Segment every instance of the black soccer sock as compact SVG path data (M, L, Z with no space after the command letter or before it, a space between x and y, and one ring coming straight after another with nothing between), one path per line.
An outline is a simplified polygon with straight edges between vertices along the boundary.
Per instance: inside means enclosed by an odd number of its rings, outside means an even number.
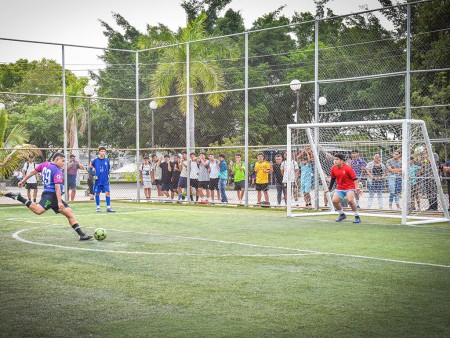
M32 203L32 201L27 199L27 198L24 197L19 194L19 196L17 198L18 201L22 203L27 207L29 208Z
M79 226L78 223L76 223L72 225L72 228L76 231L78 235L83 236L84 234L84 233Z

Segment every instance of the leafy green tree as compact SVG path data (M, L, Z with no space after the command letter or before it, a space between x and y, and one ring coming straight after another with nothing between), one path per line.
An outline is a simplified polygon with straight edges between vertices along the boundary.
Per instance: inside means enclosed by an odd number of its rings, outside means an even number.
M26 129L23 125L15 125L8 133L7 130L8 117L6 109L0 109L0 178L5 178L10 176L23 160L26 160L29 154L41 155L38 150L34 150L24 149L36 147L25 143L28 139L28 133Z
M450 16L450 0L440 0L411 5L411 18L411 69L416 70L448 69L450 63L450 51L448 47L450 43L448 20ZM447 106L450 95L449 71L433 71L416 73L411 76L411 106L429 106L438 105L434 108L412 109L412 118L421 119L426 121L429 134L431 138L450 138L450 110ZM396 35L405 47L405 40L403 36L406 29L407 19L405 6L391 8L392 0L378 0L385 8L384 13L395 26ZM436 150L443 159L448 155L443 144L436 144Z
M105 50L104 54L100 58L106 63L106 67L97 74L92 73L91 76L97 83L99 87L98 94L99 97L130 99L136 98L135 71L136 58L135 53L123 51L109 50ZM109 112L111 118L105 123L104 134L109 134L109 138L106 144L113 145L117 147L135 147L135 137L131 136L136 134L136 107L135 102L123 100L106 100L100 104ZM108 39L108 47L117 49L134 50L138 49L138 41L141 34L138 30L131 25L119 13L113 13L113 17L120 31L113 29L107 22L100 20L101 24L104 29L104 34ZM145 82L140 81L141 92L146 92Z
M186 117L186 95L185 97L187 83L186 76L186 42L204 39L208 37L204 24L206 18L206 14L201 14L194 21L190 22L186 28L182 29L168 41L163 42L177 45L163 49L159 52L158 63L155 71L151 78L152 97L163 97L176 94L180 95L177 100L178 110ZM206 103L213 107L219 107L223 100L226 94L217 92L223 88L224 84L224 78L222 68L215 62L209 62L209 60L219 59L233 56L234 51L232 45L221 43L214 40L204 43L190 43L190 84L193 92L210 92L205 97L195 96L194 101L195 107ZM154 41L147 37L141 39L141 48L148 48L153 45ZM159 98L158 102L161 107L165 105L168 100ZM192 145L196 144L193 138L194 132L191 130ZM193 119L193 114L188 115ZM191 120L191 126L195 125Z
M184 0L181 5L186 12L188 22L192 22L196 20L199 16L203 14L205 15L204 26L205 30L211 34L215 33L215 28L217 27L217 23L219 19L219 15L220 11L224 9L233 0Z

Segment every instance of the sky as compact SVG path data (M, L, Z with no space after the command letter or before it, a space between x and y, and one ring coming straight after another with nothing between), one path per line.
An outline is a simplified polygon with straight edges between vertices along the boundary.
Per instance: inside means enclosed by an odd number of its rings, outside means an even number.
M62 0L0 0L0 38L16 39L100 47L107 47L107 40L98 19L108 22L112 27L116 27L111 12L120 13L132 26L145 33L147 24L154 25L161 23L173 30L186 25L186 13L180 5L182 1L178 0L78 0L74 1ZM246 28L250 29L251 25L258 17L275 10L280 6L287 5L282 13L290 18L295 12L315 12L315 6L313 0L233 0L223 13L229 8L241 12ZM21 58L34 59L44 55L60 54L60 47L11 43L0 40L0 62L14 62L19 53ZM377 0L331 0L328 5L336 14L346 14L361 11L362 6L367 5L368 9L374 9L382 7ZM68 49L66 63L75 62L85 63L95 55L99 54L96 50L88 51L84 50L80 57L81 50Z

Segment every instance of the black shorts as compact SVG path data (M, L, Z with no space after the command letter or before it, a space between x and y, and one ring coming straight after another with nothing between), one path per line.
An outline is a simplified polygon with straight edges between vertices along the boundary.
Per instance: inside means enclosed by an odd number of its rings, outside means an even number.
M43 192L41 196L41 200L39 202L40 205L46 210L52 209L55 213L59 213L58 201L57 198L56 193L50 192ZM68 205L66 202L62 201L64 207L68 207Z
M196 189L198 188L198 179L190 179L190 186Z
M215 190L219 191L219 187L218 182L219 184L219 179L217 178L211 178L209 182L209 190Z
M198 188L204 189L208 189L209 187L209 181L199 181L198 184Z
M25 187L27 190L31 190L34 189L34 190L38 189L37 183L27 183L26 182Z
M170 191L171 189L172 184L170 183L165 183L163 182L161 186L161 191Z
M235 182L234 190L238 191L246 189L245 188L245 181L243 180L241 181Z
M155 179L154 181L154 185L159 186L161 186L161 179Z
M267 191L269 190L268 183L263 183L265 184L256 184L256 190L259 191Z

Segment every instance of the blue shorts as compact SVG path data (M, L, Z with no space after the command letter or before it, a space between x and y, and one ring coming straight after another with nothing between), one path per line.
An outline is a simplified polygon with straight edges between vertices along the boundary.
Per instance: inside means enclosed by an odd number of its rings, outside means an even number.
M94 187L94 193L97 194L103 193L110 192L110 186L108 182L107 184L99 185L95 184Z
M336 188L335 192L340 198L341 200L345 198L346 198L347 194L349 191L353 191L356 195L356 193L355 189L343 190L337 190Z
M312 183L310 179L308 180L301 181L301 192L309 193L311 190L311 183Z
M68 188L69 190L73 190L76 189L76 185L77 175L69 175L68 173L67 177L68 183Z
M187 188L187 177L181 177L180 175L178 183L178 187L183 188Z

